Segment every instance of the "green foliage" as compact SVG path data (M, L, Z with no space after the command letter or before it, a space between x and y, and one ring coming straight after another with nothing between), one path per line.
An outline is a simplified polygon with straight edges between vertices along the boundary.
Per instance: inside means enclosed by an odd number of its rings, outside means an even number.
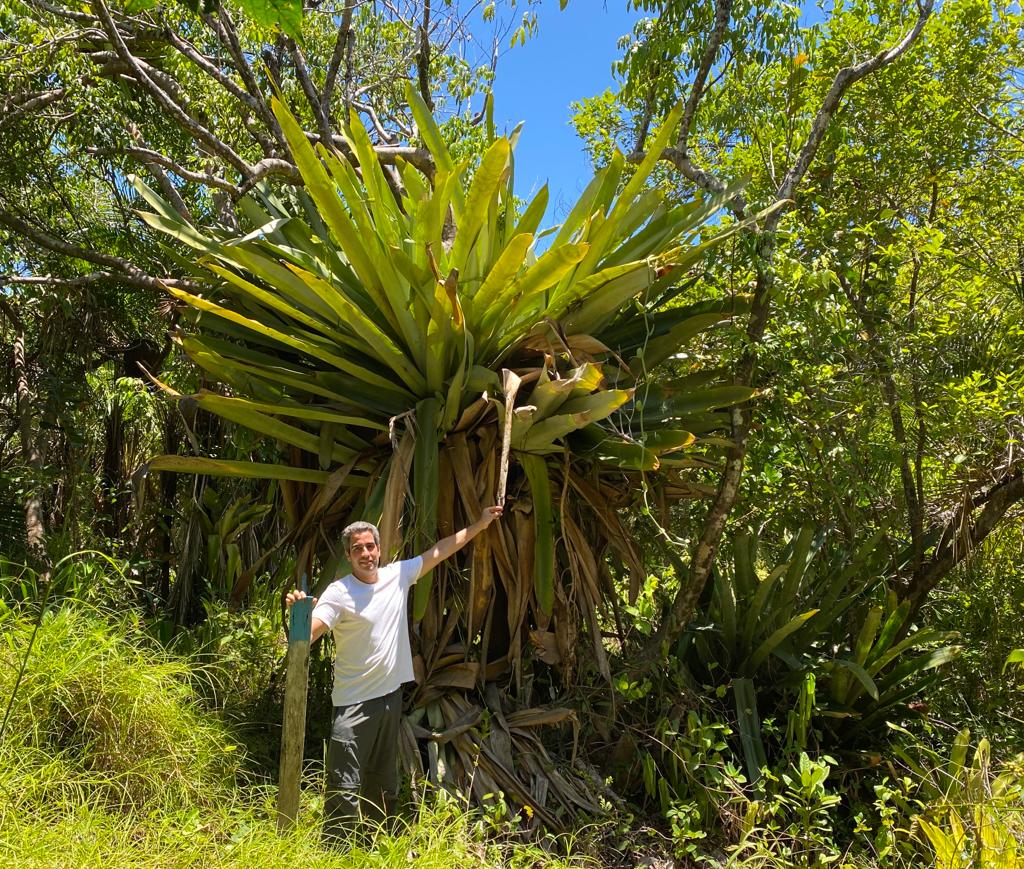
M193 673L187 663L149 648L129 620L109 622L106 614L78 606L44 614L1 743L6 756L21 755L17 768L31 786L9 792L18 798L13 811L32 816L30 808L70 792L85 793L96 807L127 810L211 805L227 797L239 765L237 746L223 726L200 711L194 682L202 673ZM0 697L10 698L33 631L33 618L18 610L7 610L0 621L4 642L0 650Z
M743 789L746 779L734 762L729 746L732 728L710 716L703 717L691 709L684 717L658 719L652 731L652 748L638 752L644 794L647 800L658 809L668 822L677 856L692 858L701 851L704 839L721 824L734 804L744 803Z
M470 867L582 865L585 861L554 856L572 843L550 840L546 851L513 838L510 824L501 827L498 835L482 835L479 820L461 801L442 793L423 799L411 817L398 820L392 829L382 829L344 853L319 847L320 776L306 778L299 826L283 836L276 831L273 787L268 783L249 784L236 733L200 701L215 686L237 677L235 651L251 666L243 647L255 638L212 627L192 640L208 649L216 642L221 672L200 655L155 651L148 628L135 617L82 605L67 605L44 616L0 748L0 859L31 869L78 869L82 867L292 867L298 862L323 869L414 866L437 869L455 864ZM5 610L0 618L0 695L6 703L33 627L34 615L28 606ZM222 624L221 613L210 620Z
M937 629L954 629L961 633L963 650L960 660L931 691L928 700L935 716L985 735L991 741L996 757L1017 751L1021 741L1019 719L1024 719L1024 698L1020 669L1009 661L1014 650L1024 645L1024 578L1021 568L1021 536L1017 527L1010 525L989 538L955 574L949 588L940 590L935 596L928 615L930 623Z
M206 549L205 575L215 599L224 600L248 565L244 564L241 537L272 510L272 504L254 503L248 498L236 498L230 500L211 485L202 490L202 503L194 507L205 537Z
M836 807L841 803L841 797L829 791L825 783L837 762L827 755L813 760L802 751L795 763L777 775L767 772L766 795L751 804L746 814L744 835L733 850L734 859L742 858L741 866L747 864L749 854L767 856L774 865L820 867L834 863L839 857L835 836Z
M826 535L806 526L782 548L780 563L769 567L758 561L758 536L742 531L732 540L733 563L717 570L704 624L696 624L683 641L683 659L696 678L708 687L731 688L735 698L737 729L750 780L755 781L768 761L761 721L767 719L786 721L783 751L807 749L813 736L826 746L848 747L883 730L885 721L910 715L907 704L937 679L938 669L959 654L959 647L940 646L956 635L911 625L910 605L885 592L883 580L893 569L878 534L853 551L825 549Z
M126 601L135 604L140 592L140 582L131 566L122 559L116 559L97 551L84 551L69 555L58 561L49 577L42 577L30 567L0 557L0 614L7 615L15 604L38 605L45 597L51 605L58 605L62 602L79 603L98 610L121 609Z
M251 19L258 24L268 28L276 25L285 33L301 41L303 10L302 0L239 0L240 6ZM212 0L204 0L205 4Z

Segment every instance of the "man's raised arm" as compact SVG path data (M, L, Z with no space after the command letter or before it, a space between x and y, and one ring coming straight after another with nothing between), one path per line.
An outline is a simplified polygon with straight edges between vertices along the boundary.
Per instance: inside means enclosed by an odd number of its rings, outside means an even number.
M442 561L450 557L460 550L470 541L489 526L493 521L501 516L504 509L498 505L485 508L479 519L473 524L443 539L421 555L423 562L421 574L427 573Z

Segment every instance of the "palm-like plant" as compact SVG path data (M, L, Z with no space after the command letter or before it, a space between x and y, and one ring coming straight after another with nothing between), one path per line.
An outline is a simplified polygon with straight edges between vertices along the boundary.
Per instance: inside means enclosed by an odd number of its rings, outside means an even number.
M203 295L170 290L194 312L194 328L178 337L186 354L226 389L191 396L203 408L285 445L287 460L277 465L162 455L150 463L153 469L278 478L302 564L317 559L328 579L338 568L337 528L356 516L379 522L386 557L416 551L474 518L505 484L505 463L512 452L507 484L511 509L472 548L468 570L449 563L420 579L413 598L419 684L414 705L425 710L449 772L456 778L479 765L475 787L494 785L545 812L530 785L513 787L512 741L530 747L518 777L543 776L550 765L526 728L561 717L521 712L499 720L485 740L473 726L482 709L450 689L472 689L509 672L518 690L537 660L554 667L571 683L584 630L601 673L609 674L597 614L612 581L605 563L610 549L639 581L642 558L618 510L635 499L639 473L659 471L656 482L667 500L696 495L677 453L723 423L716 410L752 395L703 371L656 381L651 373L698 333L742 310L743 299L712 300L684 306L675 301L692 282L687 274L711 243L702 233L717 201L670 204L647 180L680 115L674 113L628 180L619 153L598 172L560 227L538 233L548 200L546 187L520 210L513 195L513 137L494 137L467 184L469 165L454 161L425 105L411 89L407 96L434 164L431 177L400 161L395 174L382 168L364 129L354 117L346 131L349 157L310 142L282 103L273 106L305 185L284 198L262 189L238 203L246 234L190 225L149 189L139 189L154 210L144 220L200 252L199 265L217 279ZM568 805L581 798L564 778L551 791Z

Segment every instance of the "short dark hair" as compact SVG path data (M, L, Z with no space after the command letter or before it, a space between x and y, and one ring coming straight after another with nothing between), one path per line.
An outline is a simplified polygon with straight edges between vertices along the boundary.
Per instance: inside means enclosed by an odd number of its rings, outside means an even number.
M378 528L374 524L364 521L359 521L350 524L342 530L342 540L345 552L349 553L351 540L354 535L363 533L368 531L372 533L375 542L379 549L380 543L380 536Z

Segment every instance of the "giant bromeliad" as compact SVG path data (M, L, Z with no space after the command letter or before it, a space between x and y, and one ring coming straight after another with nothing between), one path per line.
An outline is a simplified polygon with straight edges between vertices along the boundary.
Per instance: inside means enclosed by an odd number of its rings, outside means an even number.
M416 585L413 612L418 681L407 743L409 763L418 763L411 729L425 717L433 733L430 762L481 794L502 790L554 824L548 800L578 807L588 800L568 776L556 774L532 727L565 719L569 710L508 709L494 686L504 684L520 706L528 705L534 681L557 672L563 684L573 684L583 657L606 677L610 676L601 627L616 596L609 560L623 567L634 594L644 574L642 558L621 513L645 487L665 502L701 494L685 475L724 418L718 409L751 397L751 390L726 383L714 372L667 365L695 336L744 310L742 297L680 303L696 295L694 270L708 247L736 228L707 227L718 201L672 203L649 177L680 116L674 112L630 175L620 153L595 175L561 225L540 232L548 197L544 187L524 206L513 195L513 139L493 135L476 168L454 160L426 106L410 88L407 95L434 166L429 176L407 164L382 167L357 117L347 126L345 153L311 143L285 105L273 104L304 186L276 192L262 185L237 204L242 231L191 225L151 190L138 186L153 211L142 215L148 224L196 250L204 291L169 290L191 311L190 327L178 336L182 350L222 388L189 397L203 409L268 437L283 447L280 464L228 461L214 457L157 456L152 469L277 478L300 563L319 565L324 582L339 568L339 528L356 517L379 523L385 558L416 551L474 519L500 488L508 493L507 515L476 542L465 564L447 563ZM487 735L478 726L484 702L494 714Z

